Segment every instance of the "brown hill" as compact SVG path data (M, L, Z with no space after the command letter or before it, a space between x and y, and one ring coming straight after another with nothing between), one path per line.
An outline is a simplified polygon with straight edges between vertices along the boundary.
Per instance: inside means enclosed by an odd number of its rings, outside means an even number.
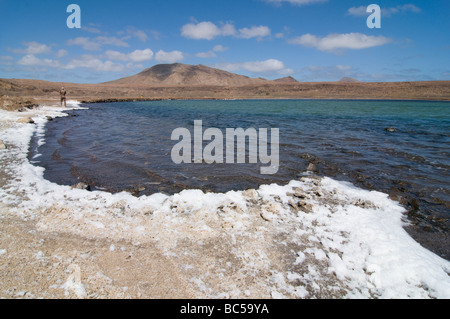
M286 77L274 80L274 82L279 83L298 83L298 81L294 78L291 76L287 76L289 77Z
M152 86L181 86L200 86L204 85L213 86L225 86L234 87L239 86L261 84L270 82L264 79L255 79L221 70L201 65L189 65L178 63L173 64L159 64L145 70L135 75L106 83L104 84L127 85Z

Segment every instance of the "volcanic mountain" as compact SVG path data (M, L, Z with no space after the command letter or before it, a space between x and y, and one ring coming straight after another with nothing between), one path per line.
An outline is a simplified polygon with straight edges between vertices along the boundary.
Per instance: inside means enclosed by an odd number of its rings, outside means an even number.
M269 83L270 81L263 79L256 79L201 65L189 65L178 63L173 64L159 64L145 70L133 76L123 78L104 84L130 85L147 86L204 86L226 86L233 87Z

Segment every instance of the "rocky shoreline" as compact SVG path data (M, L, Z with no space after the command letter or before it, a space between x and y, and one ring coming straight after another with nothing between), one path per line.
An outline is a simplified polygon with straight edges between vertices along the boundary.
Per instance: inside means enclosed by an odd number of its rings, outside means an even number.
M38 103L32 99L23 98L19 97L13 97L5 95L1 95L3 96L0 96L0 109L2 109L8 111L16 111L23 112L39 107L39 103Z

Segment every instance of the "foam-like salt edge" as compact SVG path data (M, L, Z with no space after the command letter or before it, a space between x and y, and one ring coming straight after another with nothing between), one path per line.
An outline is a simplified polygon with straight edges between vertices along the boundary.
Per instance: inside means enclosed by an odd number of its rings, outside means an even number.
M0 130L0 139L8 146L8 150L0 150L0 162L9 162L4 169L12 178L8 185L0 189L0 197L3 203L11 206L10 211L23 218L36 220L39 231L72 233L91 238L105 238L157 245L167 257L175 260L191 284L206 296L216 298L266 297L279 298L306 298L329 297L352 298L450 298L450 263L422 247L410 237L404 229L404 208L381 192L362 190L350 184L327 178L303 178L285 185L263 185L258 190L234 191L226 193L204 193L198 190L186 190L172 196L157 194L137 198L128 193L112 194L100 191L90 192L52 183L43 178L44 168L33 166L26 158L31 138L35 132L44 144L46 116L66 116L59 107L43 107L25 113L0 112L0 122L9 123L11 127ZM18 116L33 116L36 125L16 123ZM79 108L77 101L69 101L68 108Z

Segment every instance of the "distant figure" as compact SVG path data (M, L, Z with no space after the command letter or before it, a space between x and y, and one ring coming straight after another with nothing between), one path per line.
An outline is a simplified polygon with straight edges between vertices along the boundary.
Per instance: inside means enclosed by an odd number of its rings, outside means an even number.
M66 107L66 95L67 93L65 89L64 88L63 86L60 92L61 100L61 107L63 104L64 101L64 107Z

